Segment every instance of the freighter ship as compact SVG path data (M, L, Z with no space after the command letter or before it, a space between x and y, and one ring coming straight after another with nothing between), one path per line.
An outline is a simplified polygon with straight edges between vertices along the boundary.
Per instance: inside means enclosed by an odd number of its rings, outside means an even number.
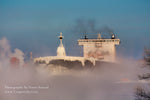
M62 33L60 33L59 40L60 40L60 44L57 49L57 56L50 56L34 58L34 63L38 65L44 65L52 71L60 71L68 69L79 69L94 68L98 66L100 64L107 63L111 64L112 63L116 63L116 45L119 45L120 43L120 39L116 38L114 34L111 35L111 38L102 38L100 33L99 33L97 38L88 38L86 35L85 37L78 40L78 45L84 46L83 47L83 57L69 56L66 55L66 52L62 42L63 38Z

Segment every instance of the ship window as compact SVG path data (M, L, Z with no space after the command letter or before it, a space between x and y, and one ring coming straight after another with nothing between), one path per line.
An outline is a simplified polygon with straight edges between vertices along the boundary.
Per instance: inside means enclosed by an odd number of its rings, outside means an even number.
M95 47L102 47L102 43L95 43Z

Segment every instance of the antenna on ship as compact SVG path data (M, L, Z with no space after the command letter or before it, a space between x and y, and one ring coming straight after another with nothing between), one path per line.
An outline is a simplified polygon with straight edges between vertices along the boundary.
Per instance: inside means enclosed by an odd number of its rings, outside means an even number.
M96 38L101 39L101 35L102 34L98 33L98 37Z

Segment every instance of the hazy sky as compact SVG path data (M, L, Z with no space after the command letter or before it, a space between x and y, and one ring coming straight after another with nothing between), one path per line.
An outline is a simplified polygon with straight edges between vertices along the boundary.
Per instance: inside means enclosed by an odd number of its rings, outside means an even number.
M117 51L119 51L134 57L135 58L140 58L142 54L144 45L150 45L150 0L0 0L0 38L5 36L10 42L12 48L18 48L22 50L27 54L31 51L36 55L56 55L55 49L56 50L59 42L57 38L59 32L63 32L65 37L64 44L69 55L80 55L80 47L76 48L77 47L76 40L83 35L77 34L71 30L75 30L76 20L79 19L89 20L90 19L95 20L97 29L106 26L113 29L114 33L118 35L121 40L121 44ZM91 33L94 34L96 33Z

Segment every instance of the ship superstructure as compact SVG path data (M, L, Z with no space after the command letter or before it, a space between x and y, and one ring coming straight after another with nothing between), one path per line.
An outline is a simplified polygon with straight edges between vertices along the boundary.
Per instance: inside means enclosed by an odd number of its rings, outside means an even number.
M114 34L112 35L110 39L106 39L102 38L100 33L99 33L97 38L93 39L87 38L87 36L84 37L86 38L80 39L78 40L78 44L83 46L83 56L88 58L92 58L90 57L98 59L103 57L104 58L103 61L116 62L116 45L119 45L120 43L120 39L116 39Z

